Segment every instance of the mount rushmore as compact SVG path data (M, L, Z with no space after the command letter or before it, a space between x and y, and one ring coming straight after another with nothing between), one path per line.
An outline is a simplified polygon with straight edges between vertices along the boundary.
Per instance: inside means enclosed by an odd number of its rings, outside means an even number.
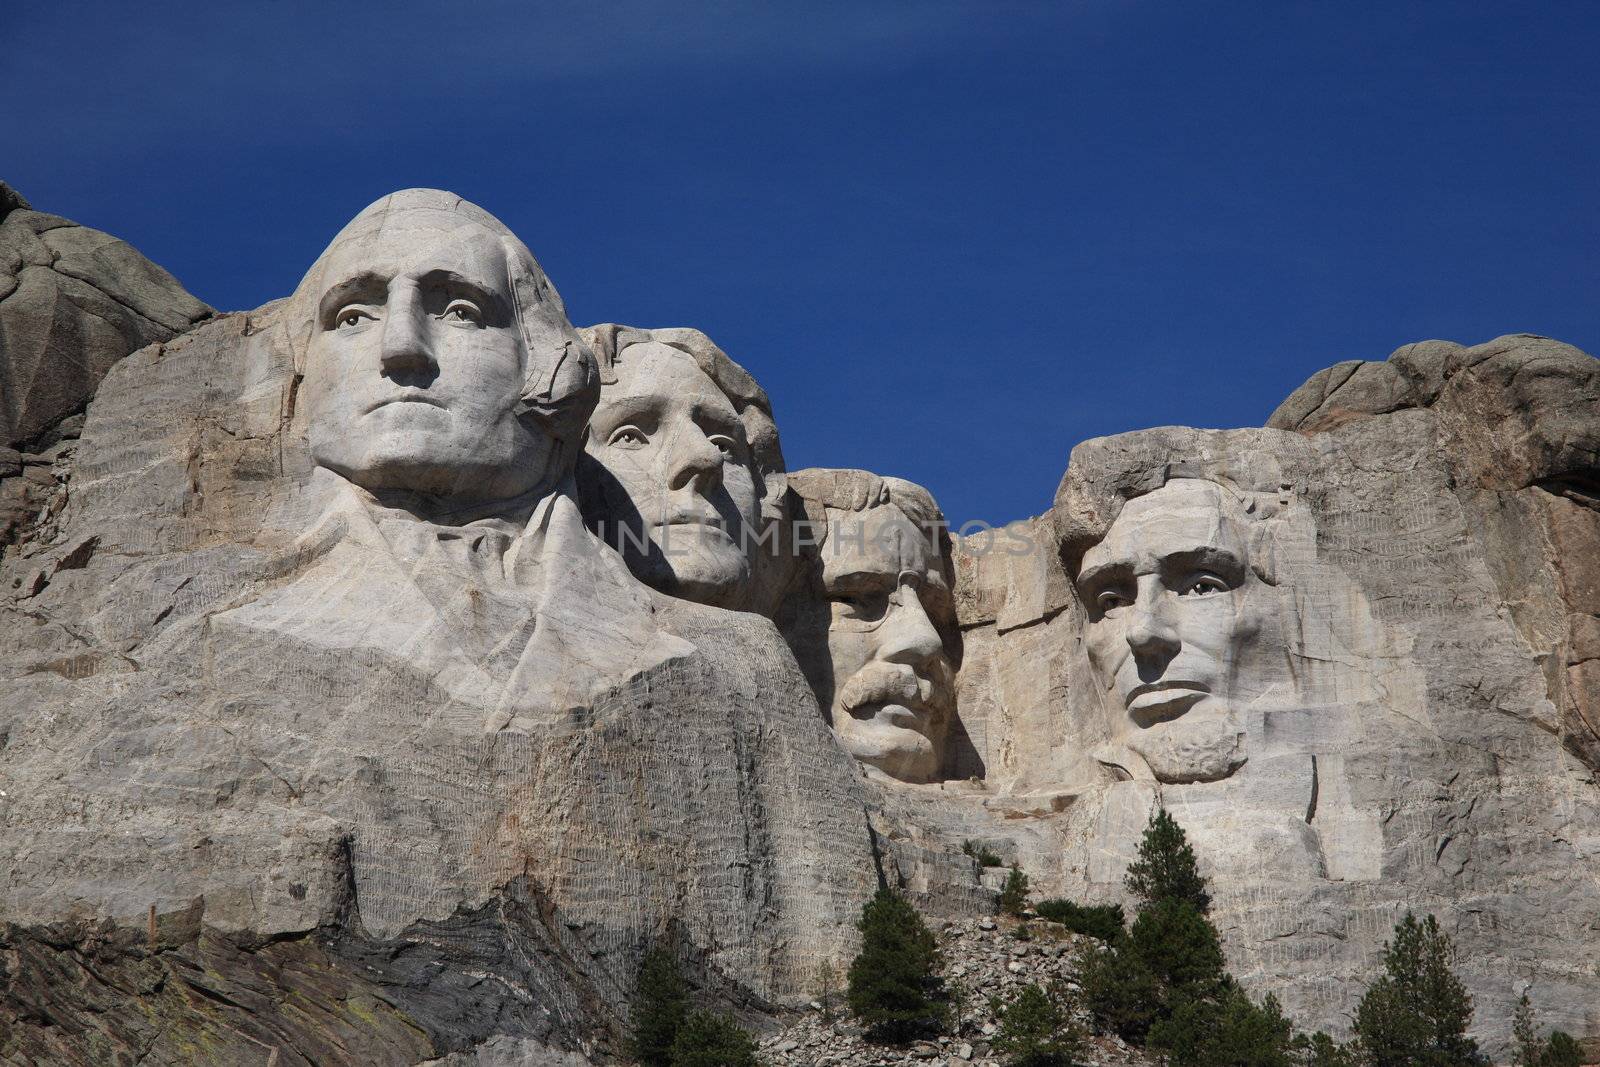
M640 955L668 944L702 992L760 1026L809 1001L821 966L850 961L862 904L886 883L936 917L992 912L996 883L961 851L975 841L1026 871L1036 891L1087 902L1124 900L1123 876L1151 810L1165 805L1194 842L1234 974L1305 1024L1339 1032L1404 910L1433 911L1457 942L1484 1041L1503 1048L1512 1005L1526 991L1547 1022L1600 1045L1600 360L1548 338L1517 334L1474 346L1429 340L1318 372L1257 429L1147 429L1078 444L1049 509L1001 528L951 533L927 489L868 470L787 469L770 400L753 377L698 329L571 324L554 286L522 241L485 210L436 189L394 192L355 216L286 297L248 312L217 314L124 243L42 212L0 185L0 832L9 862L0 883L0 1048L9 1062L292 1063L613 1062Z

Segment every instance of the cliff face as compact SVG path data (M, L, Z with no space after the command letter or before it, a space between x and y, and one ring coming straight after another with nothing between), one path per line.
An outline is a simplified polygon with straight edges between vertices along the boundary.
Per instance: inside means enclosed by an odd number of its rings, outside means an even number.
M127 246L13 205L0 230L59 249L20 273L81 310L79 283L166 334L11 331L0 299L0 383L28 453L0 451L0 501L14 504L0 554L0 843L12 861L0 875L0 1052L18 1062L101 1062L121 1053L150 1062L605 1062L616 1052L638 956L653 944L675 948L700 993L762 1023L811 997L819 964L848 965L861 905L883 879L949 920L987 912L994 895L960 850L969 839L1025 866L1036 894L1113 901L1151 806L1164 803L1186 827L1212 885L1232 971L1308 1025L1339 1030L1402 911L1434 911L1457 941L1484 1039L1496 1046L1524 988L1546 1024L1600 1040L1600 363L1559 342L1518 335L1471 348L1434 341L1318 373L1260 428L1218 431L1168 427L1089 441L1075 449L1052 508L928 563L920 595L892 594L925 616L927 672L896 674L875 661L888 631L819 581L806 591L807 655L839 697L830 709L770 619L668 596L633 579L564 480L516 522L415 520L321 465L307 442L305 366L288 303L212 318ZM907 784L856 762L828 725L872 684L923 708L954 670L954 703L934 784ZM860 472L812 473L816 514L924 517L937 511L918 487ZM70 364L62 391L12 389ZM844 674L840 631L858 657Z
M962 710L983 748L997 793L988 806L1027 810L1042 837L1023 853L1045 877L1045 892L1117 900L1130 836L1158 799L1186 826L1218 893L1216 914L1233 968L1256 990L1276 992L1295 1016L1338 1028L1374 969L1382 941L1405 908L1437 913L1457 941L1484 1037L1497 1043L1524 988L1572 1033L1595 1033L1600 981L1592 965L1600 939L1600 794L1596 782L1593 650L1600 527L1595 491L1600 455L1600 361L1549 339L1516 335L1471 348L1437 341L1405 347L1387 362L1344 364L1315 376L1280 408L1266 430L1212 431L1164 428L1087 442L1075 449L1053 509L1027 527L1055 532L1041 564L958 546L965 646ZM1144 729L1122 706L1116 681L1093 661L1097 631L1113 622L1072 591L1139 502L1207 481L1234 507L1249 575L1224 621L1173 619L1174 638L1219 650L1210 702L1231 704L1224 729L1177 733L1195 713ZM1131 543L1157 556L1170 531L1145 521ZM1209 771L1208 760L1223 746L1232 755Z

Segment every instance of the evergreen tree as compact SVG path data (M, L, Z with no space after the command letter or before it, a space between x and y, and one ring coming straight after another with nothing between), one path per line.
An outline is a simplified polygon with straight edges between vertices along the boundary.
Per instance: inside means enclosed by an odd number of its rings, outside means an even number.
M1513 1063L1514 1067L1539 1067L1539 1062L1545 1049L1544 1042L1538 1038L1535 1026L1535 1018L1530 1000L1525 991L1520 998L1514 1014L1513 1023L1513 1038L1515 1049Z
M699 1010L688 1013L679 1027L670 1049L670 1067L757 1067L755 1043L746 1032L728 1017L720 1014Z
M1354 1027L1362 1059L1371 1067L1466 1067L1486 1063L1475 1041L1465 1035L1472 1016L1472 998L1451 969L1453 946L1432 915L1420 922L1409 911L1395 929L1393 940L1385 945L1385 974L1369 987L1358 1004Z
M1296 1044L1303 1067L1358 1067L1351 1049L1336 1042L1326 1033L1319 1031L1310 1036L1298 1038Z
M1029 879L1017 864L1013 863L999 899L999 906L1003 915L1021 916L1026 908L1029 891Z
M1259 1006L1231 982L1216 999L1180 999L1171 1014L1151 1027L1148 1047L1163 1052L1170 1067L1295 1067L1293 1028L1276 999L1269 995Z
M1129 946L1127 936L1123 935L1110 945L1088 947L1078 959L1078 976L1084 1000L1100 1028L1115 1033L1129 1043L1142 1044L1151 1026L1158 1018L1164 1003L1163 990L1152 972Z
M647 952L640 963L631 1015L632 1031L629 1051L644 1067L671 1067L673 1043L688 1011L687 989L674 954L656 947Z
M1580 1067L1582 1057L1576 1042L1567 1034L1559 1030L1553 1032L1547 1042L1538 1036L1535 1014L1528 996L1524 992L1519 1001L1513 1019L1514 1067Z
M1203 878L1198 871L1195 855L1182 829L1164 808L1159 808L1151 817L1138 848L1137 860L1127 870L1126 886L1139 900L1142 907L1163 900L1187 900L1202 916L1209 912L1210 897Z
M1127 886L1140 902L1135 919L1126 932L1116 931L1108 949L1091 949L1081 958L1080 979L1085 1000L1099 1023L1128 1040L1161 1052L1172 1067L1294 1067L1296 1053L1310 1050L1307 1040L1297 1040L1277 1001L1270 996L1258 1006L1229 977L1218 934L1206 914L1211 899L1183 830L1163 809L1153 815L1140 845L1138 858L1128 871Z
M1564 1031L1556 1030L1552 1034L1540 1056L1538 1067L1581 1067L1583 1057L1577 1042Z
M865 906L859 925L862 935L862 950L849 967L847 997L849 1008L874 1037L894 1043L938 1028L944 1018L944 984L939 974L940 958L934 936L913 907L894 891L884 888Z
M1061 1004L1058 991L1049 992L1032 983L1022 987L1013 998L999 1008L999 1028L993 1047L1009 1056L1012 1067L1072 1067L1073 1059L1081 1049L1081 1038Z

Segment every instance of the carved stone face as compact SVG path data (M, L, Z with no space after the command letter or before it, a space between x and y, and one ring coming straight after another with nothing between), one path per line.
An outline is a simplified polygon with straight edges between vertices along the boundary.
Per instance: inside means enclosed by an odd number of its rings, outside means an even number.
M300 398L308 406L307 433L314 460L371 492L406 491L467 505L509 499L532 490L544 479L554 445L543 429L515 414L526 374L527 353L513 301L505 251L498 234L447 212L419 209L395 213L381 228L331 248L323 273Z
M831 532L823 548L822 587L831 611L827 640L833 689L820 695L829 707L833 730L846 749L863 762L905 782L928 782L937 778L954 700L953 670L934 619L951 615L950 592L937 556L927 536L890 503L855 513L830 512Z
M1232 774L1245 760L1238 705L1244 697L1237 670L1244 647L1260 629L1248 602L1248 587L1256 580L1249 567L1245 517L1240 506L1220 485L1183 478L1127 503L1103 540L1085 554L1077 583L1087 613L1086 647L1091 665L1106 692L1116 736L1145 759L1159 781L1210 781Z
M659 341L628 345L614 364L617 381L604 387L591 423L583 469L586 503L606 542L620 549L636 577L668 594L716 606L741 607L752 578L752 556L759 551L762 482L756 475L743 423L732 403L689 354Z

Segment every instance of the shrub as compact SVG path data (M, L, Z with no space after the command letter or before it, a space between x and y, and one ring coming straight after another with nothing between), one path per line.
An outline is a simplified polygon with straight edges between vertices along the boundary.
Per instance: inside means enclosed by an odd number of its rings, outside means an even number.
M1453 946L1432 915L1420 922L1409 911L1395 928L1393 940L1385 945L1385 974L1368 987L1357 1008L1354 1026L1361 1057L1371 1067L1465 1067L1486 1062L1475 1041L1465 1035L1472 1016L1472 998L1451 969Z
M1034 983L1022 986L1013 998L999 1009L999 1027L993 1047L1009 1056L1014 1067L1070 1067L1081 1048L1081 1039L1059 1002L1059 995L1053 995Z
M645 1067L670 1067L673 1043L688 1011L687 990L674 955L657 947L646 953L640 963L631 1014L632 1033L630 1043L631 1054Z
M847 1000L851 1011L875 1039L897 1042L938 1028L944 1017L944 984L938 973L940 959L934 936L913 907L898 894L883 887L865 907L859 925L863 940L861 952L851 963L848 974Z
M1198 872L1195 856L1182 829L1164 808L1159 808L1152 816L1139 845L1137 860L1127 869L1126 882L1128 890L1139 899L1141 907L1164 900L1187 900L1202 916L1209 912L1210 897L1203 878Z
M1551 1035L1539 1059L1539 1067L1581 1067L1583 1056L1577 1043L1569 1034L1557 1029Z
M1020 916L1027 907L1027 901L1029 890L1029 880L1017 864L1013 864L1000 896L999 904L1002 914Z
M684 1019L670 1048L670 1067L757 1067L756 1045L747 1033L727 1016L705 1011L692 1011Z
M1109 942L1113 941L1124 931L1125 917L1121 904L1095 905L1081 906L1065 899L1053 898L1041 901L1034 906L1035 912L1042 918L1061 924L1072 932Z
M1148 1047L1163 1052L1170 1067L1294 1067L1292 1024L1283 1015L1279 1003L1270 995L1258 1006L1231 981L1220 995L1214 998L1191 998L1180 996L1170 1015L1151 1026Z
M978 844L971 840L965 840L962 846L963 853L973 859L981 867L998 867L1003 865L1002 858L986 846Z
M838 977L833 961L824 959L819 965L816 972L817 998L823 1021L829 1023L833 1022L838 993Z

